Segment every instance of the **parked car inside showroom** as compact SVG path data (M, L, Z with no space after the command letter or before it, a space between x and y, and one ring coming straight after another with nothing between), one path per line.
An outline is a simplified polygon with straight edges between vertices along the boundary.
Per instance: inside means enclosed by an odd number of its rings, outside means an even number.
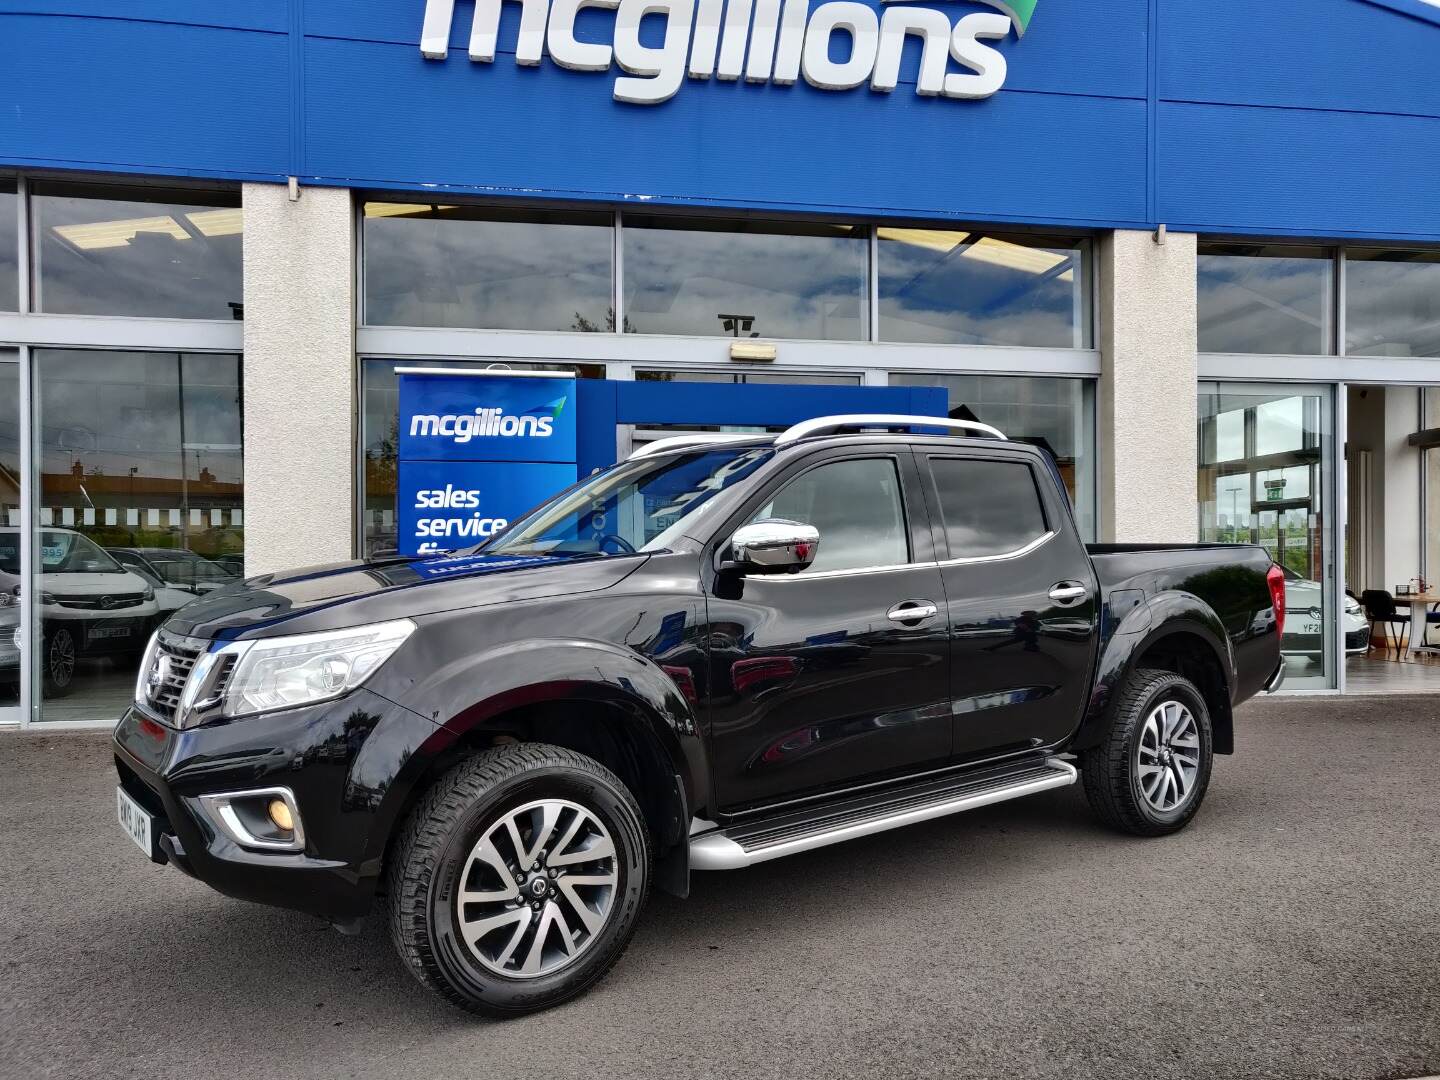
M1322 584L1306 578L1293 569L1282 567L1285 580L1286 619L1282 647L1287 654L1321 655L1324 648L1324 601ZM1370 626L1360 602L1347 594L1343 599L1341 625L1347 654L1362 654L1368 650L1370 641Z
M40 532L38 556L43 579L38 598L41 627L42 670L46 695L54 697L67 693L73 683L77 658L103 656L138 656L143 651L159 610L153 589L143 578L128 570L87 537L69 529L45 529ZM0 587L17 600L22 589L19 529L0 529Z
M129 568L144 567L152 577L159 578L174 587L186 589L198 595L235 583L240 578L228 569L211 560L186 549L150 547L116 547L107 549L112 556Z

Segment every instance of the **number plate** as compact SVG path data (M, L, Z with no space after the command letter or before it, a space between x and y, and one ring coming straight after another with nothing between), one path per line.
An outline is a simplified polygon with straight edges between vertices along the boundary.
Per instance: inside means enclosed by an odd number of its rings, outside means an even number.
M1306 635L1319 635L1323 632L1321 624L1313 622L1307 622L1300 625L1300 632Z
M154 858L153 817L121 788L117 787L117 813L120 826L138 847L149 857Z
M130 638L131 628L127 626L119 626L117 627L99 627L90 629L88 635L90 640Z

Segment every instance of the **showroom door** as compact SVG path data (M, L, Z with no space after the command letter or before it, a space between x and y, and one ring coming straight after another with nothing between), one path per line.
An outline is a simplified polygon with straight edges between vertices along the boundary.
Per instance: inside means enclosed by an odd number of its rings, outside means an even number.
M1287 670L1286 690L1332 690L1340 688L1338 616L1343 609L1337 537L1342 515L1337 483L1335 395L1333 387L1283 384L1201 382L1199 389L1199 461L1200 541L1257 544L1285 569L1286 620L1282 648Z
M20 599L21 571L20 560L21 536L20 387L18 355L15 350L0 349L0 724L18 723L20 718Z

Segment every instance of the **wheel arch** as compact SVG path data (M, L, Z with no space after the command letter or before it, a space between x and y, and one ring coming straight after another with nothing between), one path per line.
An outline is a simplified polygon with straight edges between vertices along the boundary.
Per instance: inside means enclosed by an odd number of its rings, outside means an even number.
M1090 705L1071 748L1081 751L1100 744L1109 722L1109 705L1115 691L1138 669L1170 670L1194 683L1204 698L1211 717L1214 754L1234 754L1233 696L1235 680L1235 665L1229 637L1217 614L1197 596L1174 592L1149 602L1147 627L1136 632L1118 633L1110 639L1098 666Z
M479 656L469 668L474 684L487 686L488 694L455 710L397 778L382 807L369 854L379 877L401 825L427 789L443 774L466 757L504 743L540 742L564 747L595 759L615 773L633 794L648 824L657 852L657 885L683 895L688 885L687 838L691 809L708 799L708 771L691 705L670 675L649 660L601 643L513 643L493 654ZM523 681L525 672L550 671L550 677L538 682ZM496 671L513 671L514 678L497 682ZM504 663L512 654L523 655L524 663Z

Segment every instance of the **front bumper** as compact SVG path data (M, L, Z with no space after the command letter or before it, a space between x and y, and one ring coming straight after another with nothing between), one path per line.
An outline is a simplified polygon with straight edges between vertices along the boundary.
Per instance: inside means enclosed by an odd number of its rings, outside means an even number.
M385 843L406 793L404 783L422 757L416 754L440 733L431 721L362 688L335 702L182 731L166 727L134 707L121 719L113 739L120 785L155 818L160 862L168 862L228 896L304 911L333 921L348 921L368 913L378 880ZM303 821L305 846L302 852L250 850L230 839L202 806L201 796L275 786L292 790Z

